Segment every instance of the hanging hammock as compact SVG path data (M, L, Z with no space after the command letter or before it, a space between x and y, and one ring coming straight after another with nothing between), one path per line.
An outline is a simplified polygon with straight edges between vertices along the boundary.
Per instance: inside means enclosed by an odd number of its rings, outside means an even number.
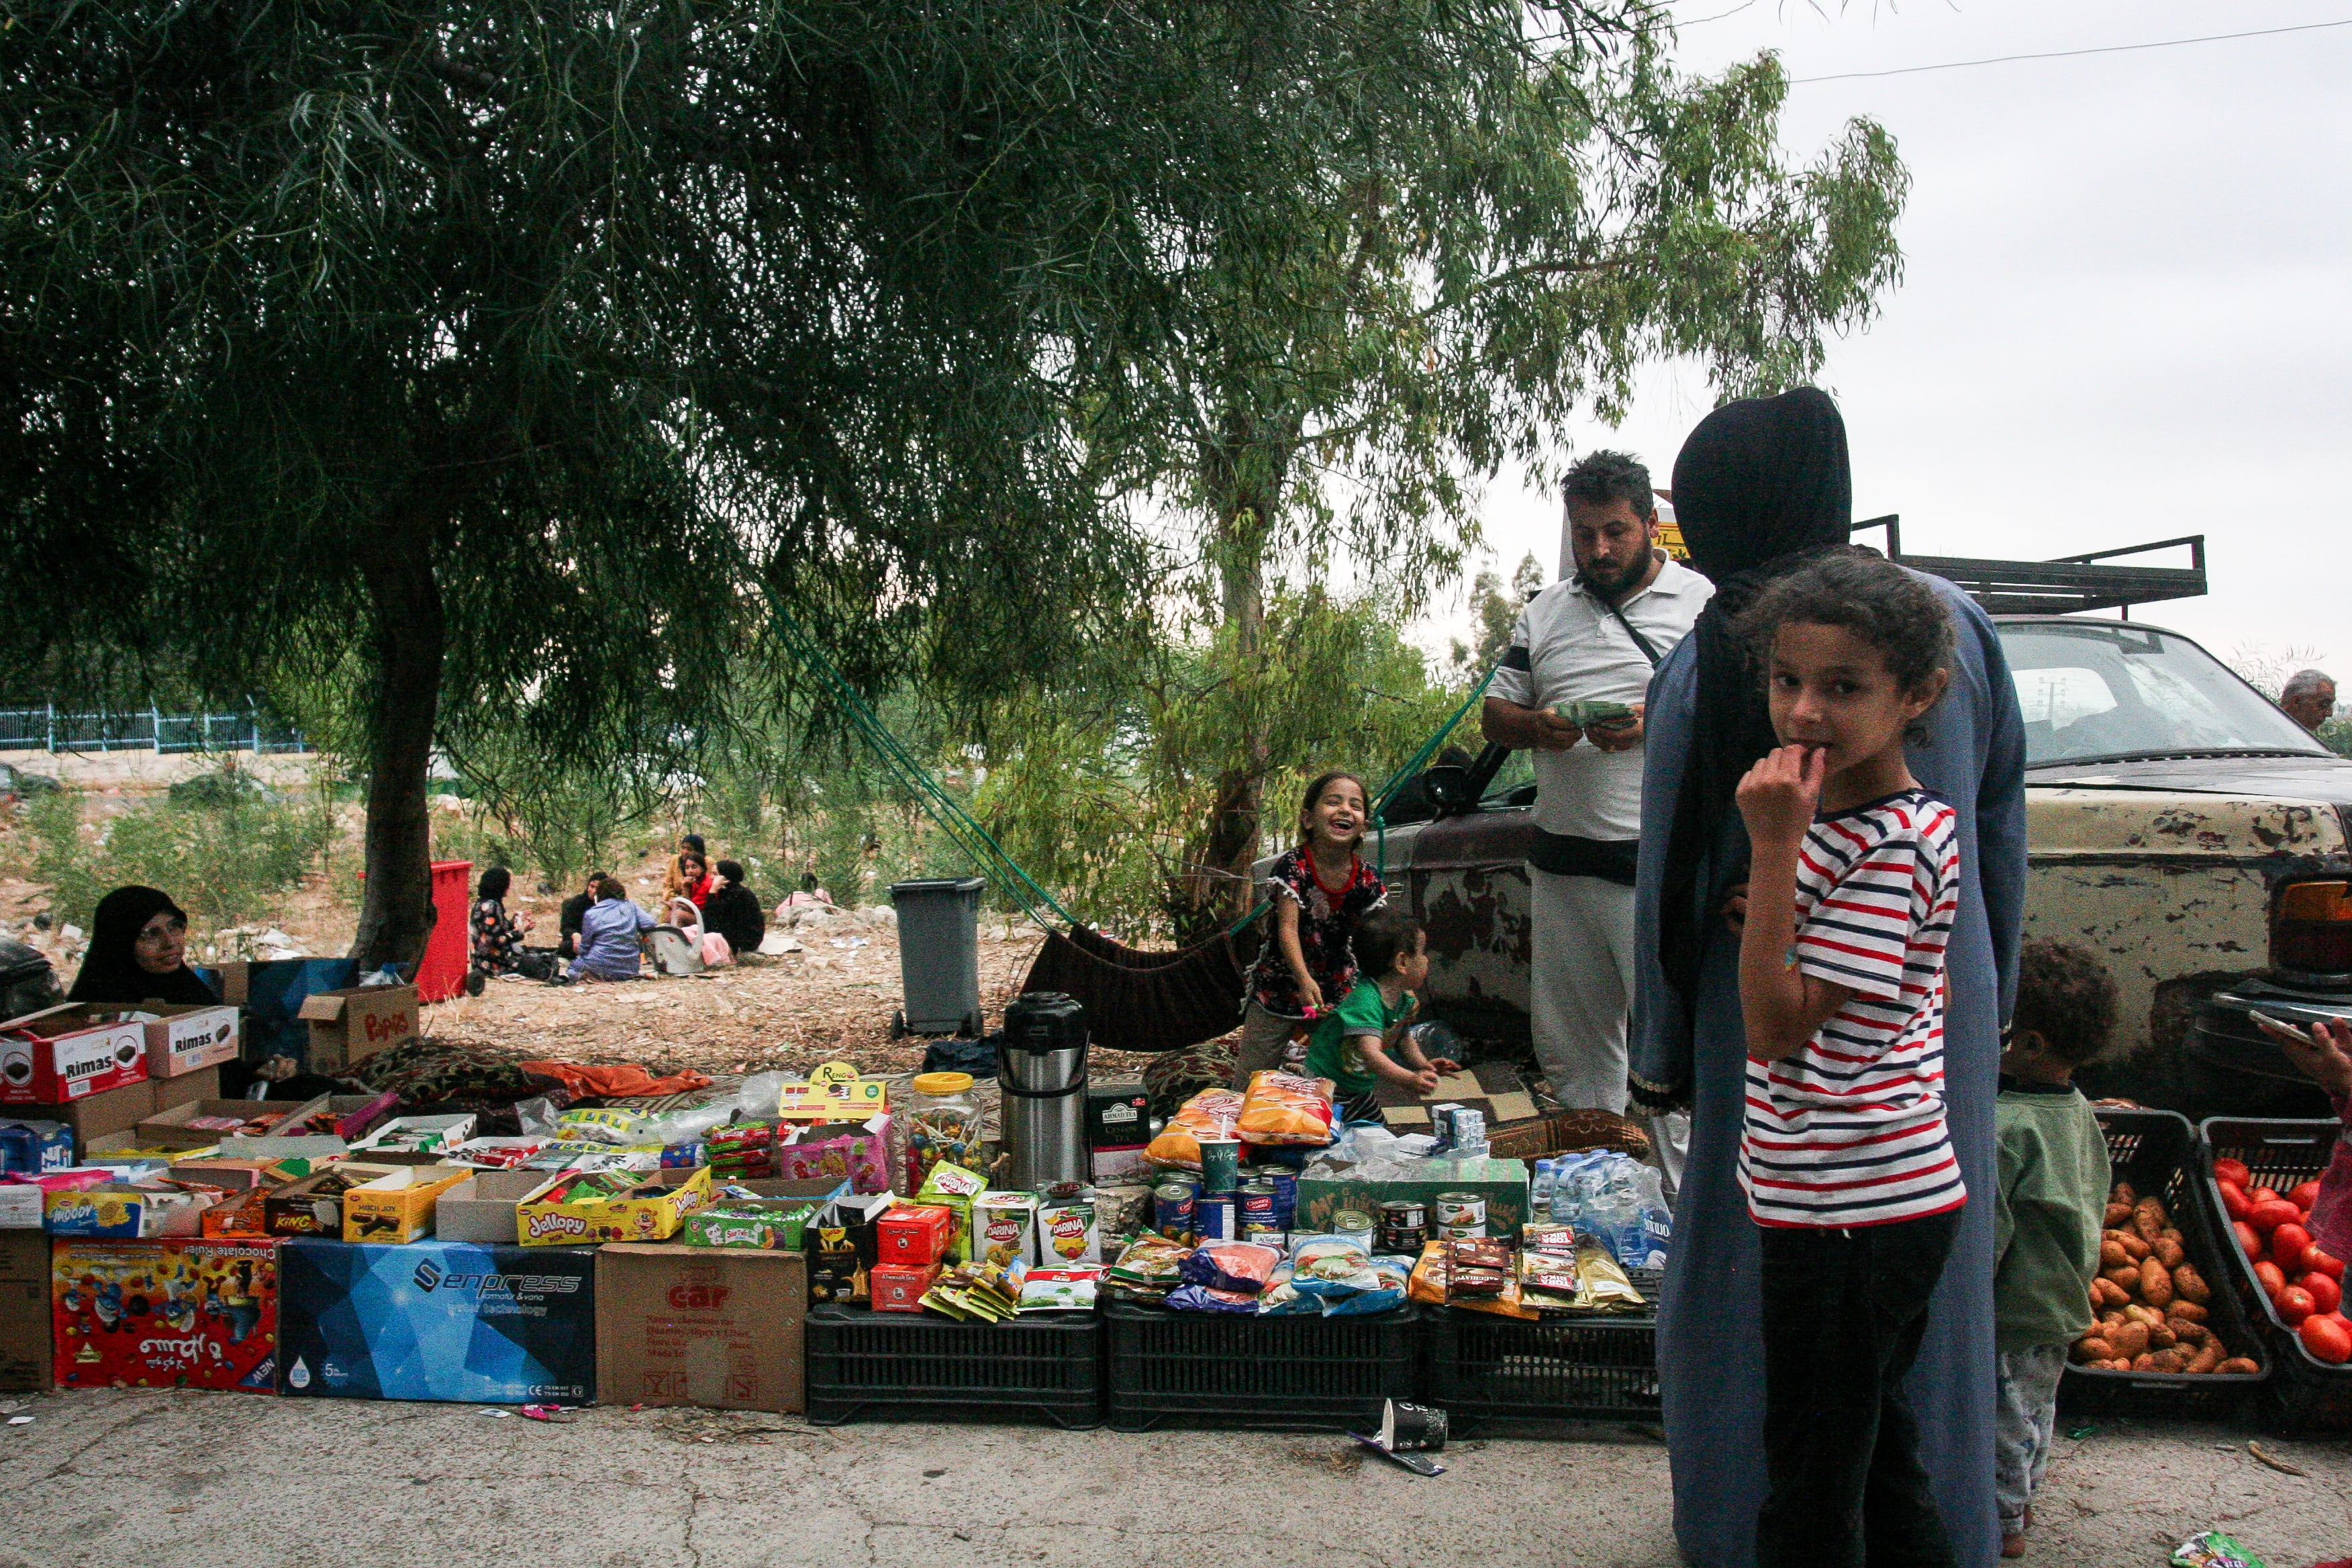
M1257 955L1245 934L1269 906L1262 900L1231 928L1192 948L1168 952L1132 948L1083 924L1028 874L895 737L870 707L771 593L770 602L787 648L827 692L894 779L913 796L952 843L1044 931L1046 937L1022 990L1066 992L1086 1005L1091 1039L1107 1048L1150 1054L1182 1049L1229 1032L1240 1025L1247 969ZM1417 775L1492 681L1491 668L1453 713L1380 791L1371 806L1380 872L1386 873L1384 809L1400 788Z

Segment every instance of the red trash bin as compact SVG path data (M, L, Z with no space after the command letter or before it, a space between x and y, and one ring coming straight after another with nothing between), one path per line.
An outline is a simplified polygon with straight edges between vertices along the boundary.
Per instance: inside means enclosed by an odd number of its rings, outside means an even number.
M461 994L469 964L470 861L432 862L432 896L436 917L415 977L420 1003L446 1001Z

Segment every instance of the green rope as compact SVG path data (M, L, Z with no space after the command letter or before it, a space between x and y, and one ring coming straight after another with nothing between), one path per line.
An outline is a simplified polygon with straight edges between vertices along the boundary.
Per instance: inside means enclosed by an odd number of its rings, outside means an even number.
M767 595L789 651L823 686L898 784L915 798L966 858L997 881L1035 924L1051 929L1040 908L1051 911L1068 928L1081 923L1046 889L1035 881L904 746L770 590ZM1372 811L1377 836L1380 874L1386 878L1384 807L1408 780L1419 773L1485 692L1500 664L1486 672L1457 708L1404 766L1394 773L1376 796ZM1262 900L1225 933L1237 936L1268 910L1271 900Z

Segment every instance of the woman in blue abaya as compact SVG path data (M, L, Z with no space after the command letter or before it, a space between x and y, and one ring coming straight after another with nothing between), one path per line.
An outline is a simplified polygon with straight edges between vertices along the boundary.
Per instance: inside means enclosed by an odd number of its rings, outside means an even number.
M1826 394L1802 388L1717 409L1695 429L1675 465L1673 502L1695 566L1716 584L1716 597L1653 679L1645 713L1644 816L1637 891L1637 992L1632 1056L1634 1098L1651 1110L1687 1106L1694 1119L1660 1317L1659 1349L1679 1545L1700 1568L1750 1568L1765 1479L1758 1235L1738 1177L1747 1049L1738 984L1738 941L1726 917L1744 892L1748 846L1733 795L1740 776L1774 744L1762 684L1730 626L1764 584L1848 540L1852 489L1843 420ZM1920 1449L1958 1563L1979 1568L1999 1557L2000 1539L1993 1498L1992 1159L2000 1040L2012 997L2026 859L2022 724L2002 649L1989 617L1950 583L1926 577L1951 609L1958 638L1949 691L1928 716L1929 741L1907 754L1913 774L1953 806L1959 822L1963 883L1949 952L1945 1048L1948 1127L1971 1197L1933 1301L1926 1339L1906 1387L1921 1429Z

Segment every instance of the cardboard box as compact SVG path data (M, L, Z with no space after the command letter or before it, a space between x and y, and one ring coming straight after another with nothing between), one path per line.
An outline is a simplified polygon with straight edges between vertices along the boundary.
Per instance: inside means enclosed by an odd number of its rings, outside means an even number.
M440 1194L436 1211L436 1238L442 1242L513 1246L518 1235L518 1202L546 1184L545 1173L532 1171L478 1171Z
M236 1059L239 1053L239 1021L236 1007L227 1005L184 1006L152 1004L137 1009L153 1019L144 1024L150 1079L164 1079L215 1068Z
M796 1253L619 1243L602 1248L596 1266L598 1394L607 1404L690 1405L711 1408L798 1412L803 1409L803 1325L807 1295L804 1259Z
M201 1233L201 1214L212 1205L206 1196L173 1187L110 1184L49 1191L44 1196L43 1228L52 1236L119 1239L138 1239L168 1237L195 1237Z
M144 1028L141 1024L115 1021L123 1009L68 1003L12 1020L0 1026L0 1104L62 1104L144 1083L149 1078Z
M1423 1180L1380 1182L1300 1177L1297 1184L1295 1230L1323 1231L1329 1229L1333 1214L1352 1209L1378 1219L1381 1202L1415 1198L1433 1209L1439 1193L1471 1192L1486 1199L1488 1236L1515 1238L1528 1212L1528 1168L1522 1161L1489 1159L1452 1163L1456 1173Z
M415 984L382 987L357 987L310 994L302 1000L296 1016L309 1024L309 1068L313 1072L337 1077L378 1051L415 1039L418 1033L418 996Z
M247 1238L261 1239L268 1238L267 1188L258 1188L232 1195L229 1199L204 1210L200 1217L199 1234L207 1238Z
M392 1153L434 1155L451 1151L470 1138L478 1119L474 1113L442 1114L394 1117L383 1121L351 1146L354 1153L378 1159Z
M53 1245L50 1279L55 1381L68 1387L193 1387L269 1394L275 1390L278 1329L278 1247L270 1242L180 1240L90 1240L59 1237Z
M914 1313L922 1311L921 1300L942 1273L940 1264L908 1265L879 1263L869 1271L872 1310Z
M187 1100L153 1111L135 1124L138 1138L149 1147L173 1149L215 1148L239 1134L238 1131L267 1116L275 1126L289 1117L324 1107L326 1096L303 1102L202 1098ZM201 1125L208 1122L232 1125Z
M1146 1145L1129 1147L1108 1147L1093 1149L1089 1154L1091 1179L1096 1186L1126 1184L1143 1180L1156 1171L1146 1158Z
M723 1200L687 1215L677 1239L685 1246L803 1252L805 1234L824 1207L822 1200L812 1198Z
M50 1240L41 1230L0 1231L0 1394L47 1390L52 1384L50 1314Z
M1086 1140L1089 1149L1144 1148L1150 1141L1150 1097L1140 1079L1105 1080L1090 1083L1086 1094Z
M293 1154L318 1160L349 1153L351 1142L361 1137L397 1104L397 1094L378 1095L320 1095L302 1102L210 1099L190 1100L154 1112L136 1123L140 1136L158 1146L193 1148L214 1144L221 1154L234 1157L282 1158ZM233 1119L248 1126L267 1116L271 1132L242 1135L234 1129L199 1124ZM327 1131L301 1135L278 1135L274 1129L299 1127L323 1116L333 1119Z
M265 1194L266 1227L272 1237L320 1237L340 1239L343 1233L343 1206L348 1192L355 1186L395 1172L397 1167L341 1163Z
M109 1167L131 1173L156 1171L180 1163L215 1159L215 1148L183 1149L144 1143L135 1129L126 1131L109 1133L89 1142L85 1147L82 1161L85 1165Z
M61 1170L76 1164L76 1142L71 1130L64 1122L0 1114L0 1173Z
M436 1204L439 1195L471 1176L469 1169L436 1166L406 1166L350 1190L343 1199L341 1238L350 1243L407 1243L432 1232Z
M141 1119L160 1114L186 1102L220 1099L220 1069L212 1067L163 1079L150 1079L152 1101Z
M289 1396L513 1403L539 1400L583 1405L596 1398L596 1248L478 1246L438 1238L395 1247L309 1239L286 1242L281 1250L279 1391Z
M645 1180L619 1194L562 1204L547 1195L576 1177L577 1173L560 1173L517 1205L517 1239L523 1246L604 1241L661 1241L677 1233L686 1215L709 1204L712 1183L708 1166L692 1170L667 1170L646 1173Z

